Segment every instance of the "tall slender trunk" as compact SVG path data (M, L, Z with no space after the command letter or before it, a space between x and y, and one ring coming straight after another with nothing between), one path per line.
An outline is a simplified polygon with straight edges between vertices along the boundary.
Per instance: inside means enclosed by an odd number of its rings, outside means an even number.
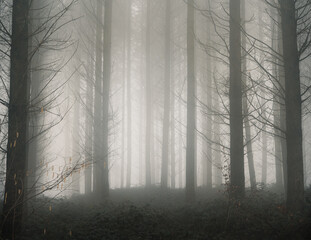
M42 49L38 48L35 44L34 38L31 33L30 36L28 40L29 44L29 52L33 55L31 59L29 67L30 67L29 73L28 86L27 90L29 102L31 108L36 109L33 111L29 111L28 116L27 140L29 141L27 149L28 153L27 154L28 158L27 167L27 197L35 196L37 192L36 188L37 182L37 167L39 154L40 132L40 122L41 108L38 103L40 101L39 97L41 76L40 66L42 59ZM38 1L33 1L31 5L29 14L30 16L30 21L28 25L28 31L32 33L35 32L38 27L41 23L40 11L36 9L42 7ZM35 37L39 37L37 33Z
M165 27L166 25L165 32L165 68L164 99L164 106L163 129L162 153L161 179L161 188L167 188L168 182L168 169L169 147L169 140L170 118L170 105L171 83L170 75L171 73L171 46L170 42L171 28L171 21L170 17L171 5L171 0L166 0L166 22Z
M78 76L74 81L73 85L75 99L74 102L73 127L72 125L72 140L73 144L72 155L72 169L77 169L73 171L71 188L73 192L74 193L79 193L80 191L80 182L79 184L80 176L80 171L77 170L78 166L79 168L80 154L80 136L79 132L80 124L80 79Z
M128 23L128 27L127 32L128 30L127 43L127 172L126 185L128 189L131 185L131 169L132 165L131 162L132 148L131 144L132 144L131 138L132 132L132 124L131 97L131 25L132 1L128 0L128 12L127 10L128 17L127 21Z
M146 187L150 187L151 185L151 169L150 165L151 165L150 159L151 131L151 125L152 117L151 119L152 109L151 85L150 76L150 27L151 23L150 14L150 4L151 4L150 0L147 0L147 4L146 25L146 146L145 144L146 150L145 149L146 159Z
M211 75L212 69L212 59L207 54L207 68L206 91L207 95L206 97L207 103L206 101L207 106L206 127L206 135L208 140L206 143L206 159L205 157L206 165L206 182L205 184L208 190L212 188L213 180L213 159L212 148L213 126L212 115L213 97L212 84L213 86L212 73ZM207 24L207 40L209 44L210 42L210 27L208 22Z
M182 188L183 186L183 150L183 144L182 123L182 115L183 117L182 110L182 106L180 102L178 105L178 121L179 119L178 128L179 133L178 150L179 155L178 153L179 158L178 165L178 178L179 188Z
M214 140L215 144L214 151L214 162L215 167L214 178L215 185L216 187L220 187L222 183L222 161L221 157L220 132L220 124L221 120L220 113L219 114L220 109L218 96L218 94L216 99L215 97L214 106L216 114L214 118Z
M8 139L7 152L6 175L4 200L3 204L2 235L5 239L17 239L21 233L23 220L22 218L23 214L24 197L25 191L24 187L27 162L27 122L28 92L27 94L28 84L28 24L29 2L28 0L13 2L12 23L10 66L10 94L8 114Z
M243 141L243 129L242 106L242 90L241 67L241 45L240 22L240 0L230 0L230 70L230 87L229 91L230 111L230 170L231 192L232 196L239 197L244 197L245 191L244 162Z
M141 65L140 70L141 70L140 81L141 79L140 88L140 102L139 115L140 113L139 122L139 127L140 125L139 134L139 184L143 186L143 171L144 173L143 164L143 136L144 130L143 132L144 126L144 100L143 102L144 96L144 89L145 85L144 70L143 65L144 67L144 53L143 49L144 43L143 44L144 34L144 30L143 32L144 24L143 18L144 12L144 1L142 1L141 4L141 48L140 61Z
M93 191L97 193L99 190L99 185L100 177L101 173L99 165L101 157L101 150L102 142L101 133L102 125L101 127L102 109L101 110L102 102L101 98L102 92L102 79L101 75L102 69L102 26L101 28L102 22L102 0L97 0L96 13L96 40L95 73L95 94L94 105L95 103L94 112L94 125L93 130L94 134L93 143L94 158L93 169Z
M283 176L284 190L286 196L287 194L287 154L286 137L285 132L286 134L286 119L285 98L285 75L284 62L284 58L283 61L278 63L278 79L280 86L280 118L281 140L281 145L282 157L281 161L283 168L282 167L283 172ZM278 22L279 24L277 34L278 32L278 51L281 56L283 56L283 46L282 21L281 16L282 15L278 14Z
M170 130L171 134L170 150L171 154L171 188L175 188L176 186L176 182L175 180L176 176L176 172L175 167L176 169L175 163L176 159L175 158L176 154L175 147L175 83L174 79L175 77L174 72L175 74L174 67L171 72L170 78L171 84L171 93L170 91L171 96L170 101L171 99L171 113L170 118L171 126ZM170 65L174 66L174 53L173 48L172 46L170 50L171 54L171 60L172 64ZM171 41L173 41L173 34L171 34ZM171 24L174 24L173 20L171 20Z
M104 31L103 54L104 59L103 68L103 102L102 106L103 110L103 129L102 127L103 135L103 160L102 164L100 168L102 171L102 189L99 190L99 193L105 197L109 196L109 140L109 112L110 90L111 66L111 36L112 14L112 0L105 0L104 7Z
M303 166L302 135L302 122L301 113L302 115L301 107L302 103L301 99L300 82L299 57L297 46L297 27L295 2L291 0L280 1L282 23L283 51L285 74L285 96L286 118L286 134L287 156L287 175L288 179L287 184L287 194L286 201L288 209L292 211L302 211L304 207L304 189Z
M92 181L92 174L93 154L93 148L92 144L93 134L93 121L92 117L94 113L93 109L94 105L93 96L94 90L93 86L94 82L93 83L94 77L94 64L93 55L95 52L94 45L95 44L91 43L91 54L88 58L88 64L89 68L86 67L87 77L86 82L87 80L86 86L87 84L86 93L85 124L85 141L84 139L85 148L85 194L91 193ZM95 31L93 30L90 32L95 36Z
M262 123L262 129L261 133L262 139L262 169L261 182L264 184L268 183L267 182L267 143L266 122L267 117L266 116L266 107L265 98L266 93L264 88L260 91L262 91L261 95L262 95L261 113ZM259 2L258 13L259 23L258 28L259 26L259 39L262 40L263 38L263 28L262 13L262 9L261 2ZM264 74L261 70L260 73L260 78L262 79ZM262 48L262 44L260 42L258 47Z
M245 137L247 153L249 172L251 189L254 190L256 189L256 178L253 155L252 142L250 123L249 116L249 112L247 98L247 77L246 48L246 37L244 33L243 33L241 37L242 49L242 56L243 54L242 63L242 79L243 89L244 93L242 99L244 120L245 130ZM245 11L245 0L242 0L241 3L242 26L244 30L245 31L246 31L245 20L246 22Z
M126 82L126 73L125 75L126 69L126 33L124 33L124 37L122 53L123 64L122 75L122 123L121 142L121 188L124 188L125 184L124 183L124 179L125 151L125 113L126 99L125 101L126 95L125 97L126 91L125 92ZM126 18L124 18L124 25L126 25Z
M187 137L186 160L186 201L190 202L194 201L195 197L195 178L196 174L195 163L195 135L196 128L195 103L195 90L196 86L195 81L195 77L194 68L195 70L194 61L194 0L189 0L187 6Z
M276 187L278 190L282 190L283 186L282 173L282 152L280 124L280 100L281 102L280 94L281 86L276 83L276 84L273 85L273 94L274 92L273 101L273 114L274 118L273 122L274 128L274 137L275 157L274 155L275 161L275 169ZM271 45L273 50L277 52L278 50L278 42L277 40L278 34L276 34L278 31L278 27L275 23L274 19L271 19L271 23L272 35L271 37L272 41ZM278 63L277 59L273 53L272 55L273 71L272 73L275 78L278 78L278 73L277 71L278 67ZM271 16L276 14L273 8L271 8Z

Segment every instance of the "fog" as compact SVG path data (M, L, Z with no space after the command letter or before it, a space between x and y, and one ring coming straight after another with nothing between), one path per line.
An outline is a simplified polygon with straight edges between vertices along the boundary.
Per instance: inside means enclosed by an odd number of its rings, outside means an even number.
M311 154L308 147L311 143L310 94L310 57L311 5L309 1L273 0L60 0L26 0L19 3L8 0L0 0L0 97L1 197L3 204L1 227L3 237L9 239L26 239L36 236L43 239L61 239L65 236L78 239L107 239L214 239L222 235L226 239L249 239L256 231L265 232L261 237L284 238L282 227L290 225L288 236L305 239L310 221ZM81 230L88 221L65 225L66 219L58 220L56 216L66 216L68 211L77 217L94 207L118 218L137 216L123 210L127 203L146 218L138 226L148 229L153 218L158 230L146 230L142 234L130 226L124 226L132 235L112 227L114 233L104 231L95 236ZM157 217L163 213L168 225L187 216L188 209L194 221L208 224L208 229L202 231L183 223L185 236L173 224L169 235L164 234L166 227L156 224L162 221ZM264 218L273 225L258 225L257 230L240 232L234 223L256 211L261 212L250 217L252 223ZM220 232L210 230L216 226L212 217L202 221L204 211L210 212L214 205L221 223ZM290 220L282 225L274 223L291 214L302 218L291 225ZM64 231L58 235L50 229L60 221L65 224ZM283 214L272 219L266 214L271 208ZM47 216L51 224L42 221L32 224L37 216ZM149 215L150 209L141 210L142 202L158 212ZM123 225L118 221L109 219L106 224ZM227 207L227 213L220 212Z

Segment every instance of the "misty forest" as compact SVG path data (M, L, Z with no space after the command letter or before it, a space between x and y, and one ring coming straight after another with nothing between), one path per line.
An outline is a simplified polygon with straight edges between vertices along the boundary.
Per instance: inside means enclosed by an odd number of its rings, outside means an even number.
M0 0L0 235L0 239L82 239L194 239L310 239L311 225L311 0Z

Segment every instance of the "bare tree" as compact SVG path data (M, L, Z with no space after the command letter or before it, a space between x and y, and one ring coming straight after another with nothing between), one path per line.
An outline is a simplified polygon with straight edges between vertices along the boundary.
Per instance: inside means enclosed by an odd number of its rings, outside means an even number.
M286 118L286 132L287 154L287 199L286 197L287 207L292 211L302 211L304 204L304 189L303 166L302 137L302 126L301 119L302 115L301 106L300 74L299 63L299 54L297 44L297 28L296 9L295 2L290 0L282 0L284 1L279 1L281 14L282 26L283 51L285 75L285 96Z
M242 90L241 67L241 43L240 20L240 0L230 0L230 72L230 86L229 90L230 110L230 170L230 174L231 192L233 196L239 197L243 197L245 189L244 168L243 136L243 129L242 106Z
M195 178L196 174L195 163L195 133L196 129L195 102L195 90L196 86L195 82L194 61L194 0L189 0L187 3L187 137L186 160L186 200L189 202L194 201L195 197Z
M171 83L170 75L171 73L171 46L170 48L171 24L170 18L171 10L171 0L166 0L166 13L165 44L165 81L164 92L165 90L164 97L164 107L163 130L162 153L161 181L161 186L163 189L167 188L168 180L168 170L169 148L169 140L170 118L170 105Z
M27 91L28 77L28 26L29 2L26 0L13 3L12 24L11 62L10 77L10 89L9 112L8 116L9 120L8 133L7 162L5 189L5 195L3 209L4 223L2 229L3 236L6 238L15 239L21 233L22 227L22 222L25 188L25 181L27 161L27 147L26 143L27 139L27 100L28 95Z

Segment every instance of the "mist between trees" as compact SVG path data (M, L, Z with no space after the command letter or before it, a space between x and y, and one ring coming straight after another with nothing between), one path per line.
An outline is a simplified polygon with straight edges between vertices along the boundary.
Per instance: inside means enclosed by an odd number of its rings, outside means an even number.
M296 1L288 0L118 0L64 0L60 1L34 0L13 1L0 0L0 116L1 196L3 200L2 233L4 238L14 239L21 234L25 219L32 214L32 202L41 197L60 198L86 194L99 201L108 198L112 189L157 187L165 192L169 189L184 189L184 200L188 203L195 203L197 189L226 191L231 198L244 199L246 190L255 191L269 188L284 197L288 209L295 213L303 211L305 204L304 190L311 183L310 148L310 59L311 3L307 0Z

